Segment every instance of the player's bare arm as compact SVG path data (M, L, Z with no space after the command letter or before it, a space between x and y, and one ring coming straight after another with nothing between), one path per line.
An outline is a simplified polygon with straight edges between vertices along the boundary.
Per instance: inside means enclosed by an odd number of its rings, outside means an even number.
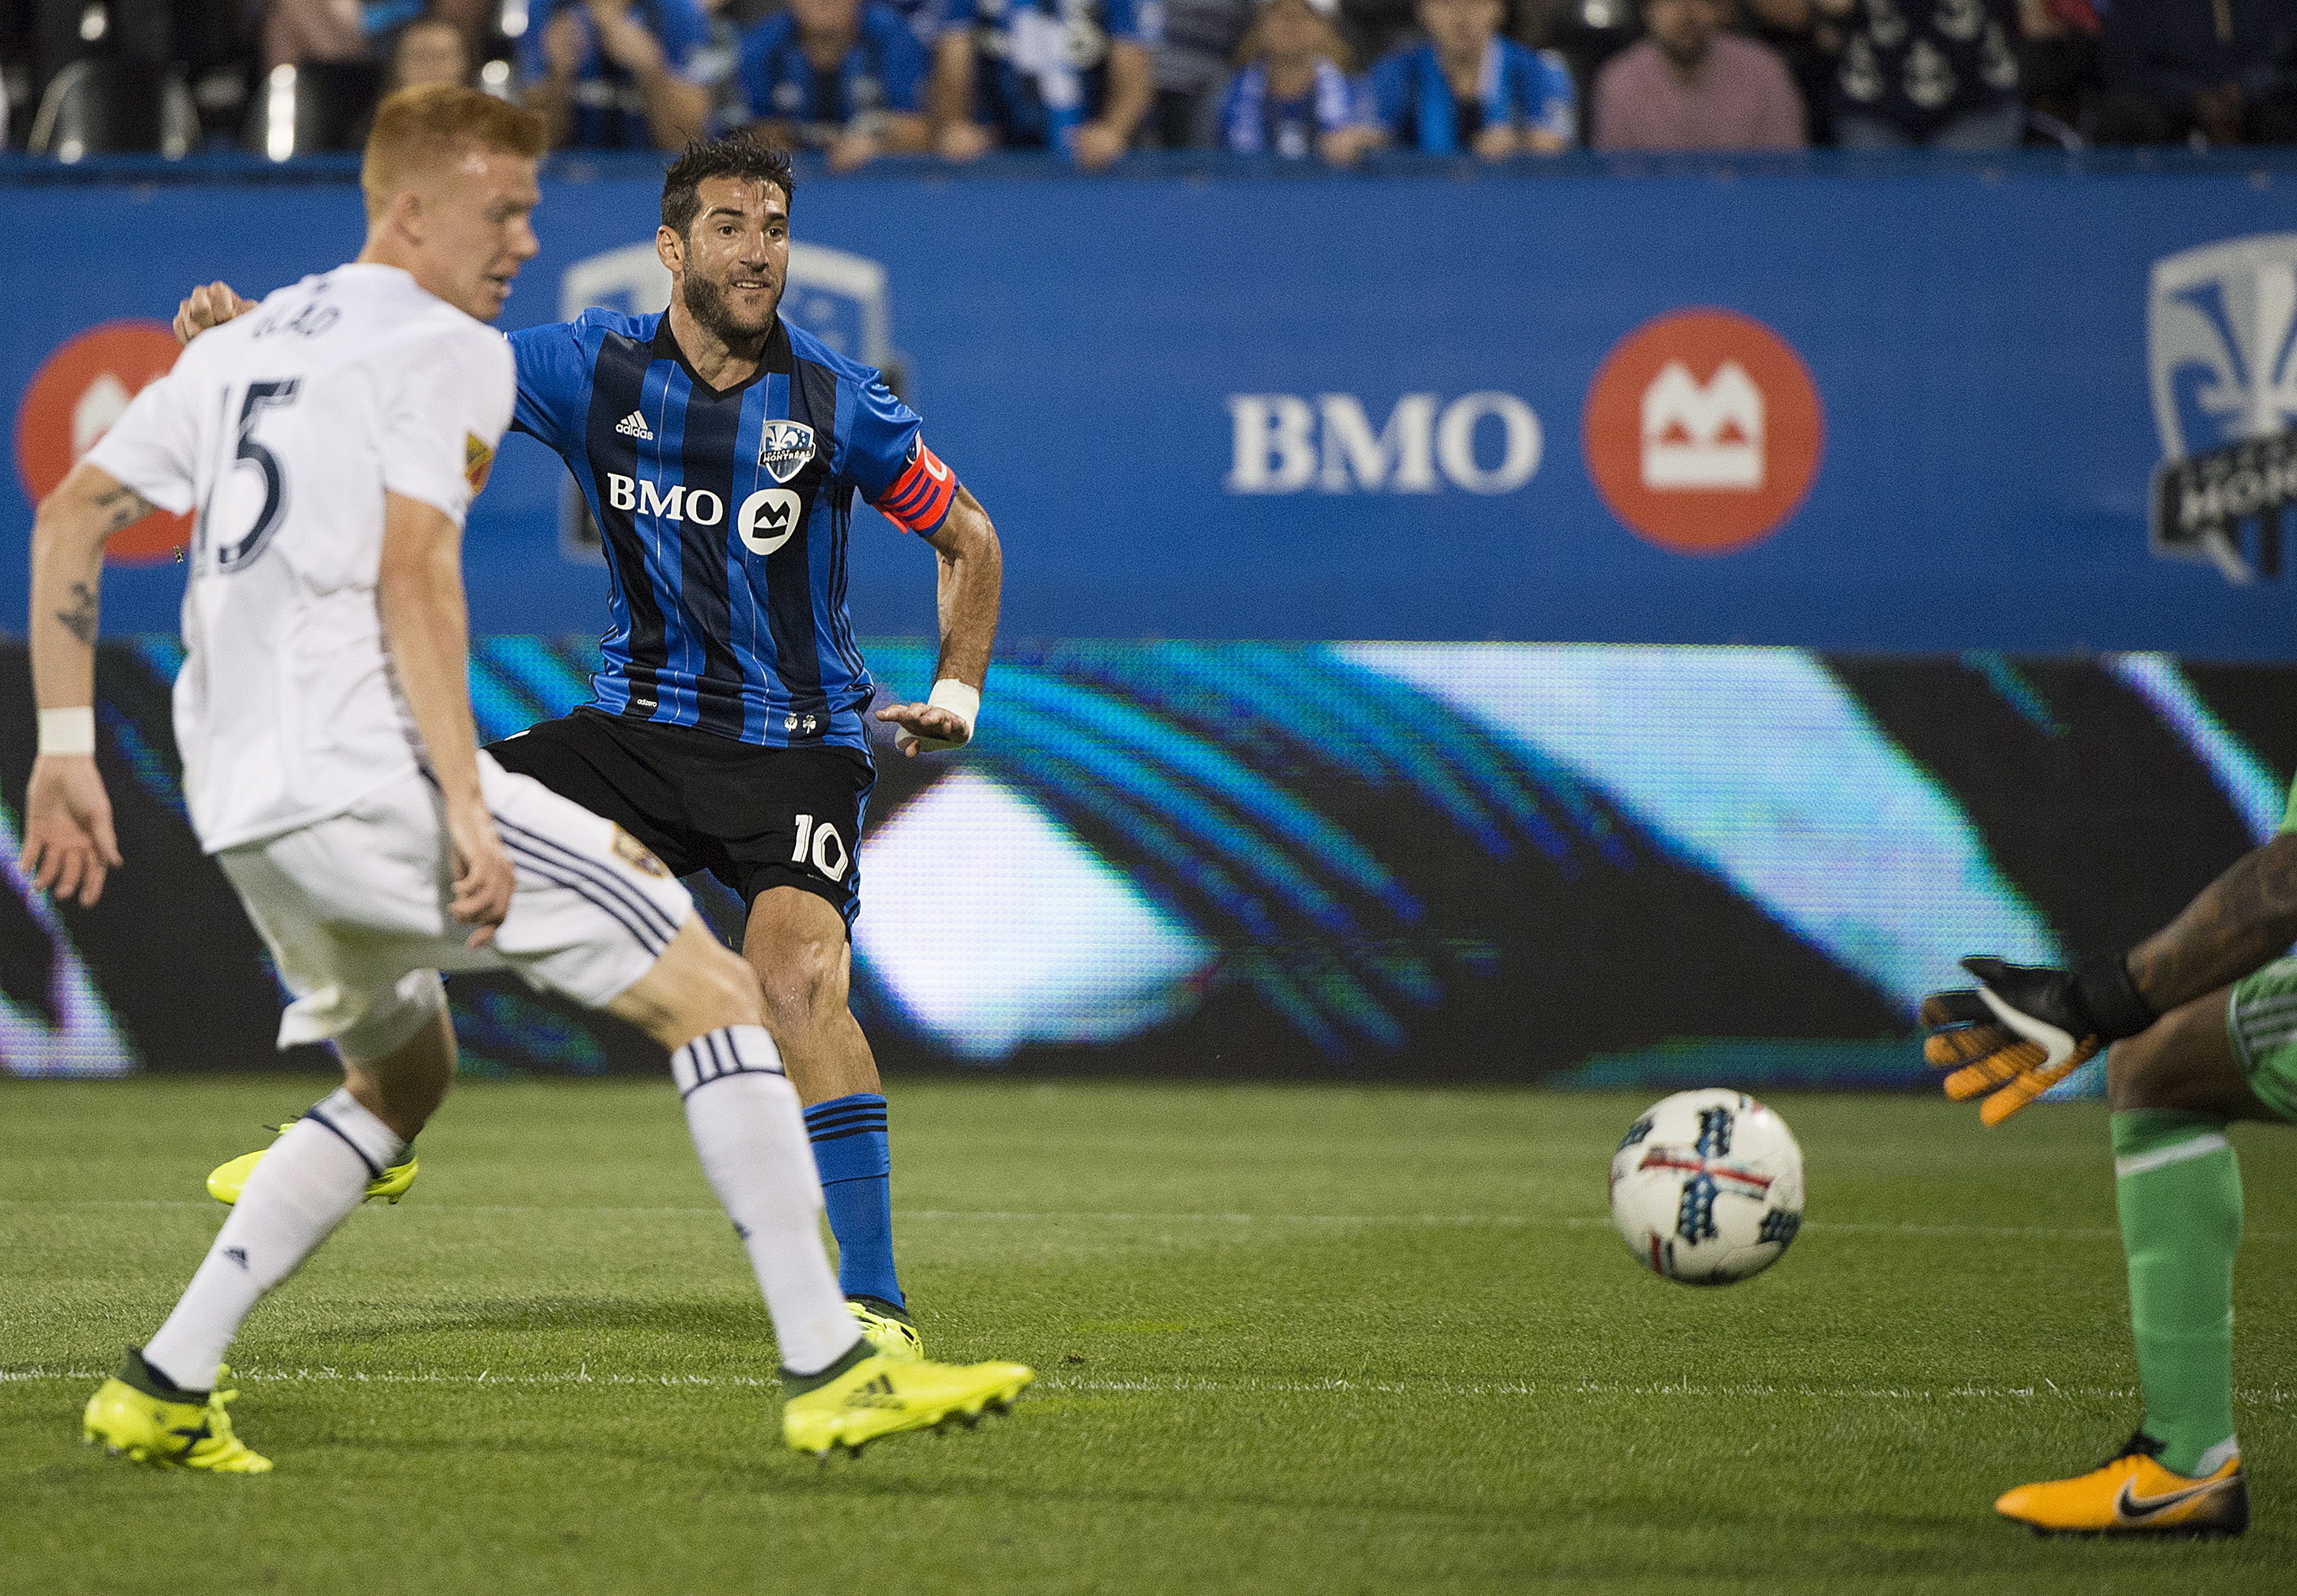
M508 912L514 873L481 791L475 726L467 689L467 613L460 561L461 529L450 516L419 499L388 493L377 597L385 646L443 796L446 824L454 846L457 872L450 910L457 920L475 927L469 945L483 946Z
M1001 591L1001 550L994 527L977 500L960 484L943 524L926 539L939 558L937 600L941 641L935 683L958 682L971 689L976 702L984 685L998 621ZM896 744L906 756L961 745L971 737L970 717L951 707L929 702L894 704L877 711L877 719L901 727Z
M2108 957L2073 971L2016 966L1984 957L1962 961L1980 986L1931 994L1921 1006L1920 1021L1931 1031L1924 1050L1933 1066L1949 1070L1945 1090L1957 1100L1986 1094L1985 1122L1997 1124L2109 1044L2145 1035L2149 1042L2127 1058L2118 1052L2117 1074L2149 1074L2158 1019L2175 1015L2181 1022L2162 1043L2184 1071L2199 1057L2223 1053L2222 1046L2200 1049L2180 1044L2195 1037L2221 1038L2223 989L2270 964L2297 939L2297 834L2284 834L2244 856L2198 895L2169 926L2124 956ZM2252 1100L2226 1059L2212 1098L2246 1109ZM2194 1007L2211 1011L2196 1027L2181 1011Z
M99 900L109 869L121 865L108 795L94 760L94 669L104 544L111 535L147 515L153 506L103 471L83 462L39 506L33 535L29 638L40 747L28 786L21 864L36 888L90 907Z
M2258 970L2287 950L2297 939L2297 833L2285 833L2243 857L2207 887L2164 928L2135 948L2126 959L2129 975L2151 1008L2164 1014Z

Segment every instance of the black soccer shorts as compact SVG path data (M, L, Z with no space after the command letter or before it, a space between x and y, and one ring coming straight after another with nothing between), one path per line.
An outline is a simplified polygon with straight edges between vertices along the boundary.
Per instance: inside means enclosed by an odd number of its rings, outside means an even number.
M616 717L587 706L487 746L505 769L531 776L550 790L621 826L679 876L707 870L737 895L747 911L760 893L777 886L794 886L823 898L839 911L850 930L859 905L859 839L876 769L867 753L841 746L759 747L708 732Z

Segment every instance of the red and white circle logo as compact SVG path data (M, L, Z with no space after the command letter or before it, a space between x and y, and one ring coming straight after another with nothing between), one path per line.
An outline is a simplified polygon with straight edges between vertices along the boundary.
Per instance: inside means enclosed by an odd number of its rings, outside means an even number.
M152 319L110 321L81 333L60 347L43 363L26 390L16 420L17 464L25 489L35 505L61 482L72 466L117 420L136 393L171 368L179 349L167 325ZM107 546L107 564L137 565L165 562L189 541L190 518L157 513L113 537Z
M1749 546L1779 528L1802 503L1818 470L1824 425L1819 395L1806 366L1791 345L1761 322L1730 311L1700 309L1672 312L1638 328L1610 350L1590 389L1583 416L1583 444L1589 473L1606 504L1638 537L1680 553L1716 555Z

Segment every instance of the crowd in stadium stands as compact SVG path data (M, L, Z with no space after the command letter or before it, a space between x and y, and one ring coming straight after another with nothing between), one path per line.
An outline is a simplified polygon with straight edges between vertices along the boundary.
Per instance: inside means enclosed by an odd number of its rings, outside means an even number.
M969 161L997 149L1053 150L1093 170L1137 148L1216 148L1348 166L1379 147L1503 160L1586 145L1602 151L1955 148L2095 144L2297 144L2297 0L0 0L0 125L9 146L72 153L110 148L246 147L280 159L317 148L355 148L379 95L406 83L465 81L541 110L561 147L675 149L702 132L748 124L849 170L888 152Z

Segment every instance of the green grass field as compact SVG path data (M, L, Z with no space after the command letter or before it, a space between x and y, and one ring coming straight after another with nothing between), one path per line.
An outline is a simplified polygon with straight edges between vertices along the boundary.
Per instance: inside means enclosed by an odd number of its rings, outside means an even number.
M1644 1275L1614 1239L1602 1209L1605 1162L1640 1095L980 1083L895 1088L896 1201L907 1280L936 1356L1022 1358L1041 1376L1012 1417L971 1433L900 1438L825 1468L780 1449L769 1330L737 1243L708 1196L667 1085L471 1083L423 1138L424 1177L402 1206L370 1205L252 1319L235 1350L240 1430L278 1463L271 1476L232 1480L132 1468L78 1445L78 1410L95 1379L161 1318L222 1216L199 1189L206 1169L321 1089L276 1078L0 1086L0 1584L8 1592L487 1592L1522 1591L1542 1584L1627 1591L2268 1592L2297 1578L2297 1138L2264 1126L2235 1131L2249 1186L2236 1398L2258 1523L2243 1542L2210 1545L2039 1542L1994 1519L1989 1501L2006 1485L2087 1467L2116 1446L2137 1417L2101 1107L2036 1109L1994 1133L1943 1101L1816 1095L1779 1100L1809 1161L1811 1223L1776 1269L1737 1288L1697 1292Z

